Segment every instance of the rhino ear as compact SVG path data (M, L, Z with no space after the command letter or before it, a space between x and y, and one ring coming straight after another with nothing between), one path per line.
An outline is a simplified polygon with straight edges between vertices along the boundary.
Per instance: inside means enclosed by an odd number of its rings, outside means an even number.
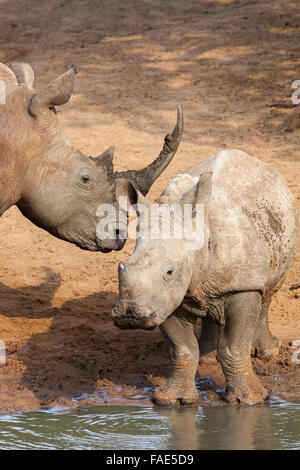
M3 85L4 84L6 94L10 94L12 92L17 88L18 88L18 84L17 79L13 71L9 69L6 65L0 63L0 83L1 81Z
M37 116L41 114L45 114L50 106L57 106L65 104L68 102L73 92L74 87L75 77L78 71L77 66L72 66L68 71L54 80L42 90L33 96L31 102L29 106L29 113L33 116Z
M115 150L116 149L112 146L105 150L100 156L93 158L94 157L89 157L94 161L95 161L98 166L111 167L113 167L113 158Z
M133 183L126 178L116 178L116 196L119 206L120 207L127 212L131 206L136 206L137 209L139 205L139 213L141 207L146 206L144 207L149 207L150 203L141 193L141 192L136 189Z
M25 63L10 63L12 64L8 64L8 66L14 73L17 79L19 86L26 86L29 90L33 90L34 80L34 72L32 68L29 64Z

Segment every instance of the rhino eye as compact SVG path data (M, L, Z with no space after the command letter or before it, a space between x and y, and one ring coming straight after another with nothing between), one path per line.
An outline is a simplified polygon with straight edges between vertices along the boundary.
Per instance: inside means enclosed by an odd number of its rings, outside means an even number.
M81 175L83 176L79 176L75 183L75 184L79 189L86 190L91 190L93 187L93 181L91 177L87 175Z
M54 106L50 106L49 109L51 111L55 113L53 114L57 114L56 108Z
M82 177L81 178L81 182L85 184L90 182L90 178L88 176L84 176Z
M165 281L170 281L172 277L173 271L173 269L171 269L167 271L163 277Z

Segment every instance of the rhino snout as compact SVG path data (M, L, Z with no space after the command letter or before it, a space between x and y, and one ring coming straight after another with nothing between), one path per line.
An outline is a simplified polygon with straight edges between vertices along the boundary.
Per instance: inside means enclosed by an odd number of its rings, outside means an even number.
M99 244L99 251L101 251L103 253L107 253L113 251L120 251L123 247L125 243L125 240L121 240L117 239L115 240L109 240L99 241L98 246Z
M107 253L114 250L114 251L118 251L122 250L125 244L126 240L126 233L118 229L116 229L115 232L115 236L114 238L104 239L105 240L98 238L98 240L99 250L104 253Z

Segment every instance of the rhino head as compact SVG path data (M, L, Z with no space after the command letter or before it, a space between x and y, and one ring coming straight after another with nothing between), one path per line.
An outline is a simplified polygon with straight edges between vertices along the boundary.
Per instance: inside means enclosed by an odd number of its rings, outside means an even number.
M119 276L119 296L112 312L112 318L116 326L122 329L152 329L164 322L182 302L188 290L196 265L203 273L207 266L207 252L208 228L204 221L206 217L206 208L210 198L212 187L212 173L203 173L199 179L198 183L183 195L177 203L172 205L164 204L164 210L157 210L162 206L160 202L152 204L128 182L129 190L123 187L116 188L121 195L128 192L130 196L130 202L139 214L137 228L139 235L136 239L135 251L126 264L120 263L118 272ZM200 226L201 233L196 231L194 225L200 211L203 216ZM190 208L190 212L186 211L187 216L183 218L185 207ZM199 245L197 238L199 235L203 238ZM191 229L192 234L187 233L186 229Z
M179 106L177 123L172 134L166 136L163 150L155 161L144 169L121 172L114 172L113 161L114 150L112 146L99 156L94 158L83 154L69 142L63 131L56 113L56 107L67 103L72 95L77 68L74 66L39 91L34 90L34 72L28 64L12 64L8 66L0 64L0 82L5 88L5 103L1 102L0 127L0 215L13 204L32 222L57 237L73 243L85 250L108 252L122 249L125 239L115 217L110 224L114 224L111 238L100 239L96 229L99 219L97 208L104 203L118 212L116 197L116 180L130 180L141 193L145 195L176 153L181 137L183 123L182 112Z

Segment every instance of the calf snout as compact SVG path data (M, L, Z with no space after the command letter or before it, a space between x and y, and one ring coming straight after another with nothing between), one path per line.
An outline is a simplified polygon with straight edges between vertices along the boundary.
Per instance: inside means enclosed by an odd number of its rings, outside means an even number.
M134 306L125 305L121 302L117 301L116 305L112 312L112 317L114 325L121 329L144 329L151 330L155 328L158 324L157 319L157 315L153 312L147 315L144 315L137 311L137 310Z

